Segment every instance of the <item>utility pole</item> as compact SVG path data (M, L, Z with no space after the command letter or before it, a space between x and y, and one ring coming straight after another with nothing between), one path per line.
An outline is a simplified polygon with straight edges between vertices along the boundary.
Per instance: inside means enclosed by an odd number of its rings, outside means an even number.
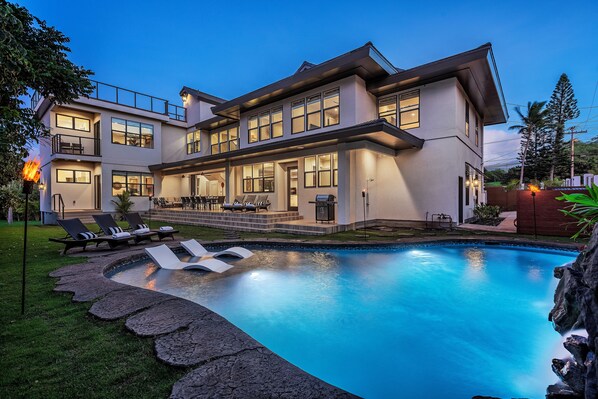
M575 127L571 127L570 130L571 130L570 135L571 133L571 162L570 169L571 179L573 179L575 174L574 173L574 165L575 157L574 146L575 140L574 135L577 134L587 133L587 130L579 131L575 131Z

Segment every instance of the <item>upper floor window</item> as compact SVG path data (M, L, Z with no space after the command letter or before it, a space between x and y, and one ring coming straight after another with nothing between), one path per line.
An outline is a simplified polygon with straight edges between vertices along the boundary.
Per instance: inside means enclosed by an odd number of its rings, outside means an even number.
M319 94L313 95L304 99L294 101L291 106L291 114L292 118L291 123L292 129L291 133L299 133L308 130L313 130L323 127L332 126L340 123L340 100L339 89L337 88Z
M59 183L68 183L87 184L91 184L91 172L83 170L78 170L56 169L56 181Z
M200 140L201 132L199 130L192 132L188 132L187 135L186 139L187 145L186 143L187 154L197 153L201 151Z
M270 110L253 116L249 118L248 123L249 143L253 143L283 136L282 107L277 107Z
M142 147L147 148L153 148L153 139L154 129L153 125L117 118L112 118L112 143L117 144Z
M465 133L468 138L470 134L469 113L469 104L466 100L465 107Z
M56 114L56 127L74 130L90 132L90 120L88 119L71 116L59 114Z
M395 96L386 97L379 100L378 105L378 112L379 118L383 118L389 123L404 129L418 128L420 125L420 97L419 90L413 91ZM397 110L397 98L398 100L398 113Z
M211 154L225 153L226 152L233 151L238 149L238 126L234 126L232 127L226 127L210 133Z
M250 193L274 192L274 163L261 163L243 166L243 193Z
M475 120L475 145L478 146L479 146L479 118L476 113Z
M304 158L304 188L325 187L338 186L338 157L336 152L331 154L324 154Z
M126 191L132 196L153 196L154 188L154 182L153 175L148 173L123 171L112 171L112 195L115 196Z

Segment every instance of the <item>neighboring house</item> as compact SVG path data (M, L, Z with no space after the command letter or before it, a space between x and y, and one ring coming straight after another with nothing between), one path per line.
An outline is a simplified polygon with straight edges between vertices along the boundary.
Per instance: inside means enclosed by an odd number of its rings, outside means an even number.
M126 190L132 192L136 210L148 210L150 196L175 197L194 195L221 195L230 200L236 195L265 193L269 195L272 211L298 211L307 221L315 219L312 202L317 194L334 194L337 199L337 224L352 226L364 220L362 191L367 190L366 220L413 222L423 222L433 214L446 213L459 223L473 216L473 206L482 200L483 174L483 126L507 122L507 111L490 43L457 55L405 70L394 67L371 43L320 64L303 63L293 75L231 100L226 100L186 87L180 91L185 107L175 106L164 100L99 83L93 94L66 105L57 105L37 96L31 104L51 130L51 138L41 142L42 178L46 188L41 197L42 212L51 212L54 205L51 197L61 194L67 209L95 209L112 212L114 196Z

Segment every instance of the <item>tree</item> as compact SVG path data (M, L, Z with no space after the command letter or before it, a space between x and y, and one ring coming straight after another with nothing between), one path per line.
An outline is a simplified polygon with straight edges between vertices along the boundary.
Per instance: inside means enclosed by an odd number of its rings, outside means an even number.
M550 130L552 134L552 139L550 145L551 154L550 161L550 180L554 179L555 172L560 173L565 173L568 169L568 152L564 142L565 126L567 121L577 118L580 114L574 94L572 86L567 75L564 73L560 76L547 107L549 115L550 125Z
M34 112L24 104L20 97L27 96L30 91L36 91L43 96L58 104L68 103L80 96L91 93L93 88L88 78L91 71L75 65L66 58L70 50L65 44L70 40L59 31L29 13L26 8L0 0L0 76L0 154L0 168L4 173L2 184L19 177L11 174L18 170L18 165L23 158L27 156L31 145L37 142L39 137L49 133Z
M534 101L527 104L527 112L524 116L519 106L514 108L521 121L521 125L512 125L509 129L518 131L522 138L520 158L521 160L521 166L519 182L521 186L524 181L526 163L528 160L532 163L537 175L538 166L541 160L540 152L544 145L545 131L547 120L548 110L544 108L545 102L538 102ZM530 146L532 151L530 153Z

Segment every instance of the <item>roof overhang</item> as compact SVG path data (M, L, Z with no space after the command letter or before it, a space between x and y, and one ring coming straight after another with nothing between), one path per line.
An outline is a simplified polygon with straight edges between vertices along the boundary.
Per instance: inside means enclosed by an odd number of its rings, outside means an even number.
M221 98L201 91L185 86L179 91L179 95L189 94L193 96L197 99L211 104L219 104L225 102L226 100Z
M216 116L202 121L194 125L195 128L199 130L211 130L234 123L238 123L238 121L236 120L220 116Z
M369 41L364 46L322 63L261 88L211 108L214 114L234 119L240 119L240 113L293 95L351 75L357 75L366 80L381 78L397 72L397 70Z
M177 173L193 167L208 167L222 165L229 161L236 161L261 157L278 155L300 150L306 150L339 144L359 142L368 142L374 145L391 150L395 155L399 150L412 149L421 149L425 140L416 137L411 134L392 125L381 119L359 125L334 130L317 134L295 137L285 140L277 141L253 147L248 147L227 153L210 155L188 160L152 165L148 166L151 171L161 171L167 174Z
M457 78L476 108L482 115L485 125L505 123L509 117L491 45L488 43L475 49L413 68L402 71L377 81L367 83L367 90L373 94L378 96L450 78Z

